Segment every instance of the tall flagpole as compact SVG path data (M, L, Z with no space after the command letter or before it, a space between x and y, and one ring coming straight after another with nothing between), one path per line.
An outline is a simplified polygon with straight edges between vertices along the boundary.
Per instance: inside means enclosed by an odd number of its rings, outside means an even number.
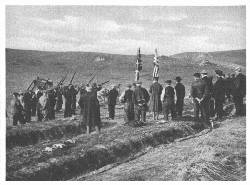
M135 81L139 81L140 73L140 72L142 69L142 62L141 57L140 48L138 48L137 55L136 63L135 76Z
M158 80L159 78L159 56L156 48L155 50L155 54L153 63L154 67L153 72L153 79L157 78Z

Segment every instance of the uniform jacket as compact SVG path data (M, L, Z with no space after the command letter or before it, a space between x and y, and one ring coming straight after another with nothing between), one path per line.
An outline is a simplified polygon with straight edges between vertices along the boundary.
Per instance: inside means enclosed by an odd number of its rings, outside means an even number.
M212 77L204 76L202 79L206 84L208 87L208 92L211 96L213 89L213 81L212 83L213 78Z
M204 99L204 101L209 99L210 95L209 87L208 86L205 82L204 80L196 80L198 81L194 81L191 86L191 96L194 98Z
M212 95L215 100L222 101L224 102L225 98L225 86L226 88L225 80L222 78L220 76L214 84L213 87L213 93Z
M234 78L233 83L233 94L234 96L243 97L246 95L246 76L240 73L241 74L239 74Z
M133 93L132 100L134 104L138 106L139 104L142 105L147 106L147 104L150 98L148 93L146 89L142 87L136 87Z

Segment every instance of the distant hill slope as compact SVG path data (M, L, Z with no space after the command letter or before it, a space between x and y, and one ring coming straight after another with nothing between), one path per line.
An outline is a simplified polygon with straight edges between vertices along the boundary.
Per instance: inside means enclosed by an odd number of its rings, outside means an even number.
M98 69L100 70L94 81L98 83L110 80L110 83L119 84L122 84L122 90L127 83L133 83L135 76L135 67L136 55L124 55L88 52L54 52L40 51L24 50L10 49L6 48L6 85L7 103L8 105L12 92L25 90L36 77L49 78L56 84L59 82L63 75L69 72L69 74L64 84L68 84L75 70L77 72L73 83L78 84L85 83L89 80L91 75ZM200 65L206 55L203 53L184 53L171 56L160 56L160 83L164 83L165 80L170 79L174 81L176 76L181 76L182 78L188 94L191 83L193 80L193 73L204 69L208 70L210 75L214 75L214 70L219 68L226 73L232 72L232 68L229 65L231 61L233 65L239 64L245 67L245 50L240 51L229 51L208 53L209 62L204 63L204 65ZM153 61L154 55L142 55L143 67L140 78L143 82L144 87L148 88L152 82Z
M180 60L184 60L200 62L203 60L207 60L211 63L213 63L219 65L230 67L235 67L239 66L245 68L246 66L246 49L241 49L243 50L232 50L228 51L208 52L187 52L176 54L169 57L171 57L176 58Z

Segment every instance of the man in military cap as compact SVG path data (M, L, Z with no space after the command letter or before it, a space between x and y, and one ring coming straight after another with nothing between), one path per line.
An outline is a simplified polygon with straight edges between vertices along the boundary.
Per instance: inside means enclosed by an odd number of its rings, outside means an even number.
M200 73L194 73L194 81L191 86L191 95L193 99L194 105L195 116L196 120L199 120L199 112L201 112L201 114L203 121L205 127L209 125L210 127L209 114L209 105L208 103L211 97L209 92L209 88L207 84L204 80L200 79L201 76ZM211 126L210 128L212 128Z
M169 112L171 112L171 116L173 120L174 119L176 118L175 105L175 93L174 89L171 85L172 81L170 80L169 80L165 81L165 83L166 85L162 92L161 96L161 100L163 103L163 112L165 121L169 120L168 119Z
M236 74L234 79L233 80L233 100L235 104L236 111L235 116L242 116L246 113L244 111L243 98L245 97L246 93L246 77L243 73L242 75L241 67L240 69L239 67L235 69L235 74Z
M136 81L136 87L133 93L132 99L134 106L135 116L135 120L138 121L146 122L146 118L147 104L150 98L148 93L146 89L142 87L142 82L138 81L137 83Z
M158 77L154 77L153 83L150 87L149 93L151 94L150 101L149 109L152 113L153 111L153 118L154 120L158 120L159 114L162 110L162 106L161 99L160 99L163 88L161 84L158 81Z
M134 120L134 106L132 100L133 90L131 90L132 85L130 84L128 84L126 89L121 95L119 98L119 101L122 103L124 103L124 108L125 114L124 121L127 122Z
M214 83L213 88L213 92L212 96L215 100L215 112L217 116L217 119L221 119L223 115L224 111L223 110L223 104L225 100L225 82L222 76L223 74L224 73L220 70L215 70L216 75L217 77L217 81Z
M181 117L182 117L183 107L184 103L185 91L185 87L181 82L182 78L181 80L181 77L177 76L175 79L176 81L175 90L177 99L176 102L176 111L178 116Z
M118 96L118 92L115 85L112 85L112 89L109 91L107 97L108 95L108 103L109 119L110 119L114 120L115 114L115 109L116 101Z

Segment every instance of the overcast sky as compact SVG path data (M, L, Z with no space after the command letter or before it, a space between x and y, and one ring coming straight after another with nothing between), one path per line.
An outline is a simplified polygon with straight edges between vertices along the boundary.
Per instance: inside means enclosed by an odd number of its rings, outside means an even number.
M159 54L166 55L190 51L216 51L221 50L246 49L246 8L242 6L234 7L176 7L156 6L152 7L130 6L132 7L118 6L6 6L6 47L10 48L39 50L56 51L87 51L126 54L136 54L137 47L141 47L142 53L149 54L154 53L154 48L158 48Z

